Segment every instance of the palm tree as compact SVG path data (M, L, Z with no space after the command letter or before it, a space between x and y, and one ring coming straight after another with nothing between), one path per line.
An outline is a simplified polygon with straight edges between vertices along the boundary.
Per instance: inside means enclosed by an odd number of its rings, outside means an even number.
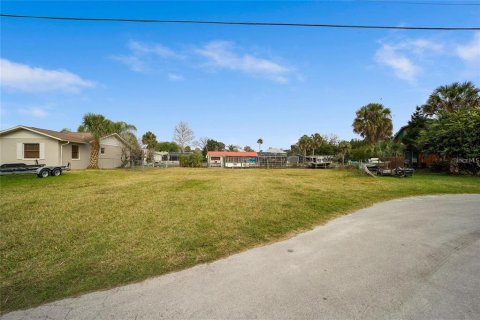
M93 139L91 147L90 160L88 168L93 169L98 168L98 157L100 149L100 139L108 134L117 133L121 136L131 134L135 127L124 122L113 122L102 115L92 113L88 113L83 116L82 124L81 124L78 129L79 132L87 132L91 134Z
M82 123L77 130L80 132L87 132L91 134L93 139L91 147L90 160L89 166L87 168L93 169L98 168L98 157L100 146L100 138L113 132L113 122L107 119L102 115L98 114L88 113L84 115Z
M441 86L435 89L433 93L429 97L425 105L422 106L423 113L428 116L434 116L443 111L450 112L461 109L465 109L480 108L480 89L475 87L472 82L466 82L462 83L456 82L449 85Z
M148 146L146 147L151 150L155 148L158 142L157 143L156 135L150 131L147 131L142 137L142 143Z
M136 131L137 130L135 126L122 121L118 121L120 122L114 122L113 125L113 132L111 133L116 133L120 135L124 140L133 145L138 143L137 142Z
M312 148L312 155L316 154L315 153L315 149L317 149L321 147L324 141L323 137L318 133L316 133L311 135L311 143L310 147Z
M374 144L391 136L393 127L391 117L391 113L390 109L385 107L381 104L375 103L371 103L360 108L356 113L356 117L353 123L353 131L363 137L367 144Z
M302 151L303 155L303 161L305 164L305 160L307 151L308 150L311 148L312 140L308 135L302 135L304 136L300 137L298 142L297 143L298 148Z
M264 139L260 138L257 140L257 144L259 145L259 153L261 150L261 145L263 144L263 140Z
M351 144L347 141L341 141L338 146L338 150L339 152L342 157L342 165L344 165L345 161L345 155L349 153L350 152L352 148Z

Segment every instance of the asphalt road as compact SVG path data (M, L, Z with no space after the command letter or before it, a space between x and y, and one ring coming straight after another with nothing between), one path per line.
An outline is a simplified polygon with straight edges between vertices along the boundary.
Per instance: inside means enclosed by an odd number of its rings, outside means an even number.
M37 308L7 314L0 318L5 319L480 319L480 195L449 195L416 197L385 202L340 218L288 240L250 250L219 261L110 290L93 293L44 305Z

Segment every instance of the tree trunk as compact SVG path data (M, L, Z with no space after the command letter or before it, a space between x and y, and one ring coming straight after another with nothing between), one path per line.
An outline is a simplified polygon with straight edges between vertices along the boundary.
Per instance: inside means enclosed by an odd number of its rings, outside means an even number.
M90 160L89 166L86 168L91 169L98 169L98 160L100 145L99 146L99 141L95 140L92 143L91 147Z

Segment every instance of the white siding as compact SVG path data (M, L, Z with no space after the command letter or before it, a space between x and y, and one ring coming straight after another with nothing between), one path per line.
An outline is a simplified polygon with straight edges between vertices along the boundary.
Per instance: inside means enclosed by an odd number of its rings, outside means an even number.
M20 128L18 131L11 132L0 136L0 164L11 163L19 163L34 164L36 160L43 164L50 165L58 165L60 157L59 150L60 152L59 143L57 140L38 134ZM24 159L24 143L36 143L40 144L40 154L38 159Z
M40 143L39 146L39 159L44 160L45 158L45 143Z
M23 143L19 142L17 142L17 147L16 152L17 156L17 160L22 160L23 158Z

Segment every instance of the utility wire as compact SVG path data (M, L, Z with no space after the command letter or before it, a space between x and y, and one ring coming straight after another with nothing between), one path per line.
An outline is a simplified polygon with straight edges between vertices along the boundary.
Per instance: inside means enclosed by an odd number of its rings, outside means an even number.
M8 18L25 19L61 20L72 21L83 21L106 22L118 22L141 23L161 23L184 24L226 25L257 26L304 27L333 28L367 29L385 29L408 30L419 30L442 31L471 31L480 30L480 27L429 27L407 26L393 26L371 25L356 25L334 24L320 24L298 23L263 22L250 22L228 21L191 20L175 20L153 19L142 19L120 18L69 17L53 16L42 16L26 15L8 14L0 13L0 17Z
M394 4L418 5L444 6L480 6L480 2L476 2L472 1L468 2L460 2L438 1L412 1L390 0L333 0L329 1L327 0L324 2L347 2L356 3L360 2L369 3Z

